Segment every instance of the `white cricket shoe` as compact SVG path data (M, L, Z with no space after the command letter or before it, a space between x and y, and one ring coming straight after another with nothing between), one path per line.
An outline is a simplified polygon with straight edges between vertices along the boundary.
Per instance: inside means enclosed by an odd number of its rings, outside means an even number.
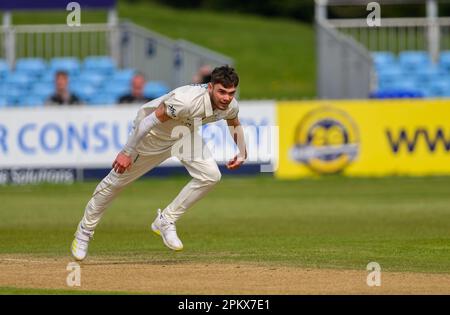
M152 231L158 235L162 237L164 244L169 248L176 251L179 251L183 249L183 245L181 241L178 237L176 231L176 227L174 223L166 219L162 213L160 209L158 209L157 217L151 226Z
M94 232L92 231L85 230L81 225L79 225L75 234L75 238L72 243L71 250L72 255L76 260L81 261L85 259L87 255L89 242L93 237Z

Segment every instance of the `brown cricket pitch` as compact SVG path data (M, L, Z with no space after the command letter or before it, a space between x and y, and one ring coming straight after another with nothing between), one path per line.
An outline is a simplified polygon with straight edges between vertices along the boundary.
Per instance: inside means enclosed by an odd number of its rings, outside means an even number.
M381 287L369 287L366 282L369 271L363 270L319 269L268 265L257 263L192 263L184 262L167 264L151 261L121 261L104 258L91 258L81 263L81 287L71 287L67 286L66 279L70 272L66 270L68 263L73 262L72 258L47 258L19 255L0 255L0 287L27 288L96 291L114 291L156 294L322 294L450 294L450 275L433 273L381 272Z

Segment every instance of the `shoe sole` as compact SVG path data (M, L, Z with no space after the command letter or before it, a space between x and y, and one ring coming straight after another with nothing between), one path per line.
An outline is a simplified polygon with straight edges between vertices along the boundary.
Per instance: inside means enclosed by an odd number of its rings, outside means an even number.
M175 251L179 251L183 250L183 247L179 248L174 248L169 245L166 241L164 237L158 228L152 223L151 228L151 229L154 233L162 238L164 244L170 249Z
M71 253L73 258L78 261L83 261L86 257L86 256L83 258L77 257L74 252L74 247L76 247L75 243L75 239L72 243L71 249Z

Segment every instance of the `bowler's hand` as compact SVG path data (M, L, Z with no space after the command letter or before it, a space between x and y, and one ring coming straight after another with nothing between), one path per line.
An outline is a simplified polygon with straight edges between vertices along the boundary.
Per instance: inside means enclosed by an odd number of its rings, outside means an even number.
M112 165L112 167L117 173L121 174L123 173L131 167L132 161L131 156L129 156L122 152L119 152L115 160Z
M244 157L240 155L236 155L235 157L226 164L227 169L232 170L234 170L238 168L244 163L245 159Z

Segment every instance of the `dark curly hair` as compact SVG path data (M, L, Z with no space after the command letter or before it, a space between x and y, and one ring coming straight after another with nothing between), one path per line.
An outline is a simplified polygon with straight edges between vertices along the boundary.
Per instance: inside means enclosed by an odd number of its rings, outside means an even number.
M233 68L228 65L224 65L226 66L217 67L212 71L211 76L211 83L214 84L218 83L222 84L225 88L236 87L238 86L239 82L239 77L234 68Z

